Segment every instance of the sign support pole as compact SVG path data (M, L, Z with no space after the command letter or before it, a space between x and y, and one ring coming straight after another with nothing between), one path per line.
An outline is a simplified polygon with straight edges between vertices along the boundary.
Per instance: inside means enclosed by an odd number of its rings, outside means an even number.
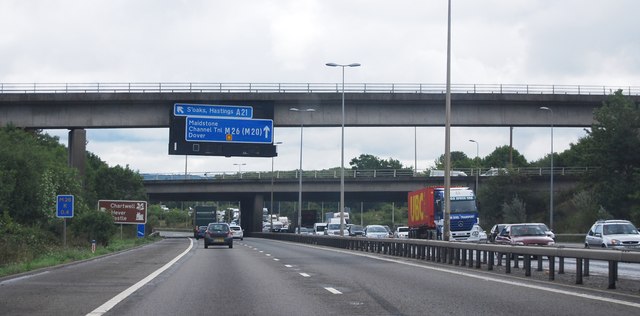
M67 247L66 238L66 218L63 218L63 247L65 248Z

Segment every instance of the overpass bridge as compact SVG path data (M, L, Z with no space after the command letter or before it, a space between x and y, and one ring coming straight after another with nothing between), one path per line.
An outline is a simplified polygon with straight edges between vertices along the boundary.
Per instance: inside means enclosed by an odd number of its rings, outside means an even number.
M306 126L332 127L341 126L342 119L341 100L341 84L325 83L59 83L32 83L28 84L0 83L0 125L12 124L19 127L40 129L137 128L169 127L172 106L176 103L200 103L204 104L238 102L247 104L258 103L273 107L274 127L300 126L299 118L288 111L290 107L317 108L305 121ZM620 90L635 102L640 101L640 87L625 86L531 85L523 84L453 84L451 88L451 126L505 126L524 127L549 126L548 114L538 109L543 106L553 109L555 127L589 127L593 122L592 112L613 92ZM345 126L444 126L446 85L440 84L345 83Z
M260 232L262 209L270 204L272 191L274 201L297 201L299 192L299 171L278 171L274 172L212 173L170 174L144 174L144 186L151 202L168 201L240 201L243 227ZM345 170L345 199L347 203L372 202L394 202L402 206L407 200L407 193L426 186L443 185L443 177L433 177L424 172L415 173L409 169L387 170ZM323 170L321 171L304 171L302 175L302 186L303 203L308 201L319 202L339 202L340 178L339 170ZM589 172L590 168L565 168L554 168L554 190L558 192L573 188L578 183L579 177ZM530 176L529 188L548 194L550 172L550 168L515 168L512 172ZM467 176L451 176L451 185L475 188L477 178L480 188L483 182L498 176L477 176L484 170L476 169L463 169Z
M342 126L342 85L337 83L71 83L0 83L0 126L11 124L18 127L36 129L69 129L70 164L84 174L84 157L86 142L86 128L169 128L173 104L178 103L256 105L273 114L273 127L296 127L300 125L299 116L290 114L290 107L317 109L305 116L305 126L332 127ZM634 102L640 102L640 87L634 86L531 85L527 84L452 84L451 89L451 126L478 126L532 127L553 125L557 127L590 127L593 122L593 111L615 91L620 90ZM445 84L348 83L344 87L345 108L344 125L348 127L397 126L445 126ZM547 112L538 110L543 106L553 110L553 122Z

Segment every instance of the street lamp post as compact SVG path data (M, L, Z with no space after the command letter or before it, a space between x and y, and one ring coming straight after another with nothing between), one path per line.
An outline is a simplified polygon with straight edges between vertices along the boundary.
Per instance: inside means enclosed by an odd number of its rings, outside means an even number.
M340 236L344 236L344 210L345 206L344 195L344 137L345 115L345 91L344 86L345 80L344 71L345 67L358 67L362 65L358 63L345 64L327 63L326 62L326 66L333 67L342 67L342 95L341 102L342 106L341 139L341 164L340 187Z
M235 163L232 165L237 165L238 167L239 173L239 177L242 178L242 175L241 166L246 165L246 163Z
M554 194L554 189L553 182L554 172L553 167L554 169L553 157L554 153L553 144L553 122L554 118L552 109L548 107L541 107L538 109L548 111L551 113L550 125L551 129L551 137L550 144L551 142L550 163L550 229L553 230L553 212L554 204L553 200Z
M476 160L478 163L479 159L479 144L476 140L470 139L469 142L472 142L476 144ZM478 180L480 169L479 165L478 167L476 171L476 183L475 190L477 196L478 190Z
M273 205L274 185L274 157L271 157L272 166L271 181L271 189L269 214L270 226L269 232L271 232L273 228ZM282 142L275 142L274 145L282 144Z
M301 219L302 197L302 174L303 170L302 168L303 146L303 120L301 117L300 140L300 148L299 171L300 169L299 178L299 185L298 204L297 233L300 234ZM310 108L306 109L290 108L289 111L300 112L313 112L316 110Z

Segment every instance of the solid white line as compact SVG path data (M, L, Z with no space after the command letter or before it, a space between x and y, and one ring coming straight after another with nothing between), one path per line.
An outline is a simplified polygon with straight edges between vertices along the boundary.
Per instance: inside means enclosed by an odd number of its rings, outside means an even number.
M333 294L343 294L343 293L339 291L334 288L330 287L325 287L325 289Z
M310 275L306 273L299 273L301 276L306 277L310 277Z
M161 273L165 271L185 255L192 249L193 245L193 240L189 237L190 243L188 248L183 252L162 267L152 273L127 289L115 296L111 299L91 312L86 315L89 316L95 316L102 315L107 312L120 302L126 298L140 288L146 284L151 281Z
M22 276L11 279L6 280L2 282L0 282L0 286L11 283L27 279L37 276L49 273L51 271L43 271L43 272L27 275Z

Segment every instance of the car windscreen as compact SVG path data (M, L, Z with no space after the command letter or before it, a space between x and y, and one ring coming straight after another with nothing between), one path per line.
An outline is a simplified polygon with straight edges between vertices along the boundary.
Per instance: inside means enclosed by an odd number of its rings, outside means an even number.
M388 231L383 227L371 227L367 229L367 231L368 233L373 232L380 232L385 233Z
M603 231L605 235L626 234L638 234L638 232L634 226L630 224L625 223L621 223L619 224L606 224L603 229Z
M511 235L514 236L542 236L546 235L545 233L539 226L535 225L517 225L519 226L513 225L515 226L511 226Z

